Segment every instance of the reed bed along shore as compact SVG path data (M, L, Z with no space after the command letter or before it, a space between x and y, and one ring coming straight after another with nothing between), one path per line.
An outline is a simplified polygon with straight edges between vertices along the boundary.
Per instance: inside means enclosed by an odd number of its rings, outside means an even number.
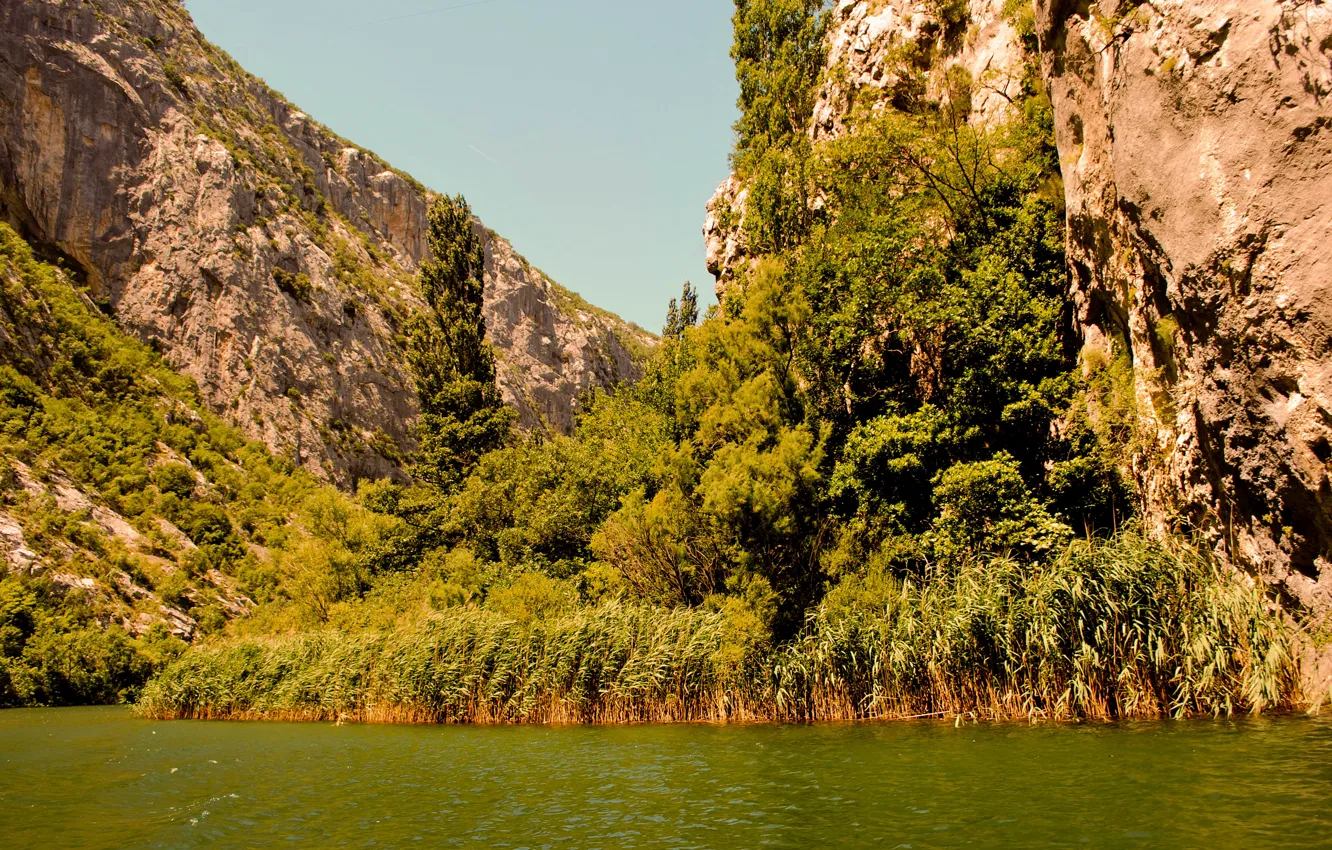
M857 604L825 605L811 614L803 634L777 647L755 642L720 612L611 603L526 626L481 609L465 608L429 615L399 629L350 633L333 631L213 643L193 648L149 683L136 709L151 718L252 719L389 723L586 723L820 721L962 715L993 719L1108 719L1223 714L1295 708L1302 702L1290 631L1257 589L1191 550L1163 551L1126 536L1108 544L1078 545L1039 565L1001 558L973 562L946 574L889 582L890 592Z

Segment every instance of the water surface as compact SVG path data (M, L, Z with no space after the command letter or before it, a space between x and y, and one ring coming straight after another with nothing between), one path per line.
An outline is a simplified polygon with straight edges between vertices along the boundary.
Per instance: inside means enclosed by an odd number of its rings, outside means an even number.
M0 710L0 844L7 848L382 847L633 848L883 847L888 848L1332 848L1332 717L1082 726L970 726L915 722L882 725L570 728L369 727L302 724L152 722L133 719L125 709Z

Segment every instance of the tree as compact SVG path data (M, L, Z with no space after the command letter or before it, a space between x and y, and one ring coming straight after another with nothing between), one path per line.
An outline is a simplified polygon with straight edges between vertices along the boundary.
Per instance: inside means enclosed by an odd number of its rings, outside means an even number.
M826 57L824 38L828 20L826 0L735 0L733 57L740 91L738 105L742 115L735 125L737 138L732 167L746 183L747 197L744 230L749 250L761 254L778 252L801 244L812 222L808 169L812 150L808 130Z
M686 329L696 325L699 317L698 300L697 290L693 286L691 282L686 281L683 287L682 294L679 300L673 299L669 303L666 322L662 335L664 339L679 339Z
M805 135L814 104L816 83L824 67L826 51L824 43L827 21L825 0L735 0L734 28L735 38L731 53L740 89L738 105L742 114L735 126L737 133L737 156L743 159L746 152L763 150Z
M430 259L421 264L419 287L428 309L411 320L407 333L407 358L415 376L421 411L419 426L420 454L413 470L419 479L447 491L457 487L484 453L503 446L510 434L515 412L505 406L495 382L494 352L485 340L485 323L482 314L484 254L481 239L473 228L472 213L463 196L435 198L428 213Z

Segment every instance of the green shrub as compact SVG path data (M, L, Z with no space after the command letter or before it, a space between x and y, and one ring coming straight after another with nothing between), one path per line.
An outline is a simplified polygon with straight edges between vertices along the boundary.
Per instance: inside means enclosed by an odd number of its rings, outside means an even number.
M78 594L63 591L46 581L11 576L0 580L0 706L95 704L108 704L133 700L151 673L167 661L176 658L185 645L178 641L174 654L154 654L143 641L135 641L118 628L104 628L97 622L96 611Z
M197 483L193 470L183 464L171 462L160 465L154 468L152 476L153 482L161 492L175 495L178 499L187 500L192 497Z
M490 593L487 599L487 606L503 616L524 625L537 621L545 620L571 608L577 599L572 589L540 573L524 573L508 586Z
M294 273L280 267L273 270L273 279L279 290L290 296L300 303L312 304L314 288L309 276L304 273Z

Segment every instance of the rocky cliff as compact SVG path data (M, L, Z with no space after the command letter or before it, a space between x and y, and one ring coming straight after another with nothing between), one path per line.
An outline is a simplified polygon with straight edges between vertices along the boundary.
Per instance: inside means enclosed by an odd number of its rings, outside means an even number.
M1069 3L1037 3L1037 33L1057 119L1056 129L1067 198L1071 292L1088 346L1127 353L1133 361L1141 415L1158 451L1136 459L1150 503L1164 521L1179 509L1240 560L1257 568L1302 605L1320 610L1332 606L1332 489L1327 478L1332 444L1332 109L1332 9L1320 2L1239 1L1102 5L1078 9Z
M315 122L202 38L178 0L31 0L0 5L0 214L51 257L60 259L129 330L161 350L172 365L198 382L205 400L251 434L325 477L347 485L361 477L391 475L410 446L415 399L401 356L400 324L418 307L412 277L425 253L427 189ZM569 430L579 393L634 377L652 336L584 303L527 263L505 240L487 231L486 319L500 358L500 385L525 426Z
M929 0L892 0L888 2L841 0L831 8L826 41L826 69L819 83L808 133L814 143L833 140L848 132L847 119L858 110L880 111L905 107L909 102L947 98L946 82L952 69L963 70L972 82L970 121L989 124L1011 117L1013 101L1019 94L1028 58L1011 15L1003 13L1003 2L975 0L968 6L948 6ZM742 229L747 189L734 174L720 186L708 205L704 228L707 266L715 278L719 299L748 252Z
M1080 4L1040 0L1032 5L981 0L959 3L841 0L828 12L827 65L808 132L815 142L840 136L852 110L900 108L914 98L947 98L946 82L960 67L970 81L971 122L1001 122L1027 65L1038 65L1052 100L1067 209L1070 300L1086 353L1130 360L1143 440L1128 464L1143 493L1147 521L1159 528L1190 528L1266 580L1299 608L1332 611L1332 305L1332 10L1326 3L1265 0ZM731 177L710 203L705 228L709 263L722 291L747 254L741 232L746 187Z

